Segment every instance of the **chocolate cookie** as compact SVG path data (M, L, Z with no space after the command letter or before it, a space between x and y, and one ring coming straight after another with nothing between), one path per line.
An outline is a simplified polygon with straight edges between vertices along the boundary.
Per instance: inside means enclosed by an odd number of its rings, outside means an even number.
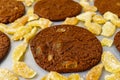
M0 63L7 54L9 50L10 46L10 40L8 36L2 32L0 30Z
M114 38L114 44L119 51L120 51L120 31L118 32L117 32Z
M41 0L37 2L34 7L34 13L40 16L41 17L49 19L53 21L58 21L66 19L66 17L72 17L77 15L81 12L82 8L79 3L75 2L72 0Z
M103 14L108 11L110 11L119 16L120 18L120 0L108 0L110 1L106 0L95 0L94 4L98 9L101 14Z
M8 23L12 22L17 19L24 15L25 11L25 7L23 3L19 1L15 0L0 0L0 23Z
M30 44L31 50L33 54L34 58L38 65L42 67L44 69L49 71L66 72L74 72L87 70L91 68L100 62L101 59L102 49L101 43L99 41L92 33L85 29L80 27L69 25L55 25L57 26L50 27L43 30L36 35L33 39Z

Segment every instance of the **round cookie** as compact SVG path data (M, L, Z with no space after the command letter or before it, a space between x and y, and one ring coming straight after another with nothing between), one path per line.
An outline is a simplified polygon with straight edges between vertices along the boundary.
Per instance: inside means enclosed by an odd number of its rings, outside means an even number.
M81 12L82 8L79 3L76 2L72 0L41 0L37 2L34 7L34 13L41 17L49 19L53 21L60 21L66 19L66 17L72 17L77 15Z
M110 1L106 0L95 0L94 3L94 4L98 9L98 11L102 14L103 14L108 11L110 11L119 16L120 18L120 0L108 0Z
M2 32L0 30L0 63L3 59L8 53L10 46L10 40L8 36Z
M0 23L9 23L14 21L24 15L25 11L25 7L23 3L19 1L13 0L0 0Z
M101 43L99 41L92 33L85 29L80 27L69 25L57 25L45 29L41 31L34 37L30 43L31 50L35 60L39 66L46 70L50 71L65 72L72 72L83 71L87 70L91 68L100 62L101 59L102 49Z
M118 32L117 32L114 38L114 44L119 51L120 51L120 31Z

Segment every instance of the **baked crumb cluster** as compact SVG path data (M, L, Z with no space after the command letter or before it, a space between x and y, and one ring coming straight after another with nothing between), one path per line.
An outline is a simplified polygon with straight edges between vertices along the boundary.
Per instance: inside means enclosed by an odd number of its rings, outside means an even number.
M12 71L5 69L0 68L0 80L19 80L18 78L19 76L24 78L29 79L34 78L37 73L37 72L32 69L25 63L23 58L28 48L30 40L41 30L46 28L52 25L53 22L49 20L44 18L40 18L35 14L34 14L32 6L34 2L39 1L37 0L17 0L19 1L23 1L26 7L27 6L28 8L27 13L22 17L18 19L12 23L8 25L0 23L0 31L1 31L10 35L11 35L11 39L14 41L22 41L22 43L20 44L13 50L12 57L11 57L13 62ZM120 27L120 21L119 17L115 14L109 11L101 15L97 12L97 7L94 6L89 4L89 2L93 2L93 0L80 0L80 5L82 6L83 12L75 17L67 18L62 22L62 24L77 25L79 25L79 23L83 23L84 27L85 28L97 36L103 36L103 38L101 41L102 46L111 47L113 43L113 40L109 38L112 37L116 31L116 29ZM91 69L90 69L84 78L78 74L71 74L67 77L64 76L56 72L52 71L42 78L41 80L84 80L85 77L85 80L99 80L101 75L102 75L103 68L107 71L111 73L112 74L106 75L105 76L105 80L119 80L120 78L120 63L118 59L110 52L108 51L104 51L102 55L101 61L102 62ZM49 57L49 61L51 58L52 57ZM58 30L61 31L65 31L63 30Z

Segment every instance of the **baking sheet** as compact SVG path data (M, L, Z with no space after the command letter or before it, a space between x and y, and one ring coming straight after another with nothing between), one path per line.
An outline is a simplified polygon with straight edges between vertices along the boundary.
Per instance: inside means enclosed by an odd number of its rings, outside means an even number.
M30 50L30 47L29 47L25 55L24 62L31 68L37 72L37 75L32 79L24 79L20 77L19 79L22 80L39 80L44 76L47 74L48 74L48 72L39 67L34 60L34 59ZM15 42L11 40L11 47L10 51L8 55L2 62L1 64L0 62L0 68L6 68L10 70L12 70L12 64L13 66L12 58L12 54L15 47L19 45L22 41L17 41ZM109 48L110 47L103 47L103 51L109 51L113 53L119 61L120 59L120 54L117 49L116 49L114 45L113 46ZM110 73L106 71L103 69L103 70L100 80L103 80L105 75L110 74ZM76 72L79 73L85 80L85 76L88 71L83 71L85 72ZM63 23L61 22L54 22L53 26L54 25L57 25ZM103 36L98 36L96 37L100 40L102 40ZM78 26L84 27L83 23L79 23ZM72 73L65 73L63 75L67 76ZM114 33L116 34L119 30L120 32L120 29L116 29L118 30ZM109 38L112 39L115 37L113 36L111 37ZM79 0L74 0L77 1L79 2ZM12 37L10 35L7 36Z

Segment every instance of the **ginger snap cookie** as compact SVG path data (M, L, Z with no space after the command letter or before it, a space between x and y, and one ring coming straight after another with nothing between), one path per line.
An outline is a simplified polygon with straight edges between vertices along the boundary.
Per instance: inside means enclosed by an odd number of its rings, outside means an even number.
M0 30L0 63L8 53L10 46L10 40L8 36L2 32Z
M31 40L30 44L31 50L35 60L39 66L46 70L50 71L65 72L72 72L83 71L87 70L91 68L100 62L101 58L102 50L101 42L100 44L99 40L95 37L96 36L87 30L83 28L75 26L69 25L57 25L45 29L41 31Z
M118 32L117 32L114 38L114 44L118 50L119 52L120 50L120 31Z
M14 21L24 15L25 11L25 7L23 3L19 1L15 0L0 0L0 23L9 23Z
M106 0L95 0L94 3L94 4L98 9L98 11L102 14L103 14L108 11L109 11L119 16L120 18L120 0L108 0L110 1Z
M66 17L72 17L77 15L81 12L82 8L79 3L76 2L72 0L41 0L37 2L34 7L34 13L41 17L49 19L53 21L60 21L66 19Z

